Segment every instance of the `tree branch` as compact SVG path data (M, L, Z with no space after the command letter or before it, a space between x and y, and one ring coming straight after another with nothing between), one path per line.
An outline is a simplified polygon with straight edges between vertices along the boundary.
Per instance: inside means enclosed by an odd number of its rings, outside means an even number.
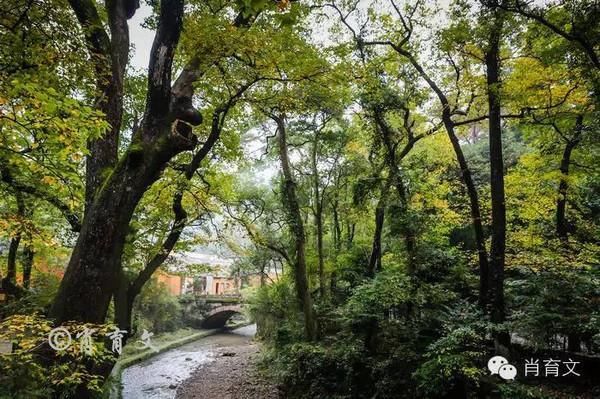
M202 60L203 54L195 54L184 67L182 71L175 81L171 90L172 95L171 102L171 109L176 117L194 125L199 125L202 119L198 112L192 107L192 99L194 92L193 84L203 76L206 70L202 68ZM232 23L232 27L249 27L257 15L251 16L246 15L241 11Z
M150 58L148 76L148 89L146 109L146 115L151 115L158 118L166 116L170 110L172 67L175 49L178 43L182 28L183 20L184 0L162 0L160 7L160 14L157 32L155 35ZM188 124L194 121L184 119Z
M140 292L146 282L150 279L152 275L164 262L170 254L178 241L186 225L187 219L187 213L182 205L182 192L177 192L174 196L172 208L175 216L171 229L167 237L161 246L161 248L145 266L130 284L127 293L128 299L133 300Z
M39 188L39 186L29 185L28 184L16 181L6 166L0 166L0 180L7 184L16 190L23 193L29 194L33 196L49 203L60 211L71 226L72 231L77 232L81 231L81 224L79 216L65 203L55 196Z
M92 60L96 65L99 58L110 58L110 40L106 31L104 30L102 21L99 15L93 0L69 0L69 3L84 31L86 42L88 49L92 55Z
M573 33L573 27L570 32L562 28L548 19L539 9L535 9L530 7L519 0L516 0L513 5L511 5L503 1L496 1L492 2L492 5L507 11L519 14L531 20L535 21L549 29L569 42L576 43L583 51L595 67L595 68L600 69L600 57L596 52L592 43L580 34L578 33Z

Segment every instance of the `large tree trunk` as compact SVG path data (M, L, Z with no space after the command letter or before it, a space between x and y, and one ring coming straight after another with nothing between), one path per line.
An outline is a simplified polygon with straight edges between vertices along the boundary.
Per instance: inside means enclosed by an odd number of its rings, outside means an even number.
M7 257L7 271L5 279L7 283L16 284L17 266L16 260L17 258L17 254L21 239L21 232L18 232L15 236L11 238Z
M113 297L115 322L120 329L128 332L123 338L125 344L127 338L135 334L135 332L132 320L134 302L135 298L131 297L130 292L130 283L125 274L122 270L119 275L118 286Z
M123 82L129 54L129 34L127 21L134 13L140 3L133 0L106 0L106 8L110 35L106 32L101 18L94 4L85 0L68 0L85 34L88 52L96 73L96 94L94 105L104 114L109 125L108 129L102 137L92 140L88 143L89 155L86 159L86 188L85 199L87 212L91 206L95 195L118 160L118 149L123 110Z
M488 46L485 52L485 59L487 79L487 92L489 112L489 143L491 179L490 183L492 216L490 262L490 268L491 320L496 323L502 323L505 319L504 286L505 253L506 241L506 218L504 180L504 169L502 145L501 109L500 52L500 44L503 18L499 11L495 11L492 16L493 20L490 30ZM506 334L500 334L496 337L498 343L504 346L510 345L510 337Z
M194 149L198 140L192 133L192 127L202 123L202 116L193 106L194 82L203 75L198 56L192 57L175 82L171 84L174 55L182 28L184 0L161 0L158 24L151 52L148 74L148 85L144 118L140 127L134 134L129 148L117 163L115 157L122 111L122 81L129 49L127 22L140 4L135 0L109 0L106 4L111 35L107 34L93 2L85 0L69 0L86 35L86 42L97 72L99 106L104 109L111 129L101 140L90 143L91 153L88 165L85 220L50 314L56 321L77 320L101 323L104 319L111 296L117 293L118 318L124 327L131 324L131 306L141 288L166 255L158 254L128 288L124 297L125 285L119 283L122 253L130 219L143 194L159 177L169 160L180 152ZM242 88L225 106L213 115L213 130L202 147L194 157L191 168L193 174L219 137L213 133L215 125L220 127L227 111L253 82ZM176 220L165 245L167 255L178 238L186 219L180 220ZM234 22L235 27L250 24L255 15L240 16Z
M317 336L317 329L312 300L310 293L307 275L305 253L305 249L306 239L302 216L296 192L296 184L293 177L288 153L286 133L285 120L283 116L272 116L278 127L278 140L280 161L283 177L282 195L283 203L288 215L288 222L290 230L295 242L295 251L296 255L294 265L294 277L297 296L299 304L304 316L304 329L306 339L311 340L315 340Z
M104 113L110 128L103 136L88 143L89 155L86 160L86 177L85 214L82 228L57 295L49 314L59 323L69 320L76 320L99 323L104 321L109 302L117 284L122 251L129 222L137 203L153 179L149 175L149 164L139 150L128 152L123 162L117 165L118 145L122 115L123 80L129 52L129 36L127 19L133 15L136 7L123 0L111 0L106 2L110 36L106 31L95 3L83 0L68 0L85 34L87 48L96 73L96 97L94 102L97 108ZM135 172L145 168L146 175L138 181ZM156 176L156 170L151 173Z
M119 163L101 190L97 193L93 202L86 213L80 234L70 259L69 264L50 312L50 316L60 323L70 320L103 323L111 297L117 288L121 264L121 257L130 220L136 207L147 188L156 181L173 152L162 148L155 148L155 143L139 143L140 149L129 151ZM168 124L162 129L171 129Z
M133 303L130 303L127 293L129 284L126 276L122 273L119 277L118 286L113 296L114 312L114 317L116 325L122 330L127 331L127 337L134 334L132 323L132 315Z
M568 244L568 239L569 229L566 214L567 196L569 187L568 180L572 152L579 142L583 127L583 116L579 115L576 119L574 137L567 142L563 152L560 167L561 176L559 184L556 211L556 232L557 236L564 244Z
M131 281L127 281L125 275L121 276L120 283L114 298L115 308L115 316L117 324L121 329L130 331L134 302L144 286L151 278L154 273L165 261L171 253L178 241L188 221L188 215L183 206L183 192L204 160L220 137L225 118L228 112L235 104L241 95L253 84L249 83L242 86L229 101L215 109L212 119L211 132L200 149L194 155L191 160L185 167L184 174L185 180L174 194L172 206L174 217L169 233L161 245L159 250L146 264L136 277Z
M169 160L179 152L194 149L197 140L191 132L191 126L201 123L201 117L191 106L192 89L186 90L189 82L184 79L172 89L171 80L172 63L182 26L183 10L183 0L162 0L160 6L160 16L151 54L148 75L148 86L145 116L140 128L134 135L127 151L113 168L102 173L102 183L94 192L93 199L87 206L82 228L57 295L50 311L50 316L60 323L69 320L103 323L110 300L116 289L121 268L121 257L130 219L143 194L158 178ZM111 40L115 43L110 50L119 52L116 56L122 62L126 62L125 50L121 47L126 40L126 17L133 13L127 0L114 0L108 3L111 31ZM72 0L71 4L85 29L89 47L93 55L106 51L106 46L101 45L106 39L106 33L98 33L97 14L93 4L85 1ZM97 148L98 157L103 158L104 151ZM120 99L106 99L110 102ZM96 41L97 36L103 40Z

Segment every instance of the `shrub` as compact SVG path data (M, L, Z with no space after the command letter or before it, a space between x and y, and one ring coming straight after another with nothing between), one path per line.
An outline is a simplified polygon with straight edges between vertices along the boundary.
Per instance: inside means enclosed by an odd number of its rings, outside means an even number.
M301 399L340 398L361 397L360 393L365 387L369 387L369 374L365 365L361 342L343 341L330 346L325 344L297 343L282 347L277 350L271 350L264 360L276 379L286 392L286 396Z
M12 300L1 307L0 314L9 315L23 314L44 313L48 310L58 290L60 282L60 278L52 273L40 273L35 280L33 286L28 290L24 291L24 295L17 299Z
M600 277L597 271L575 268L563 268L536 271L522 270L520 278L511 280L507 284L507 290L513 306L512 322L514 330L530 344L541 347L561 345L566 337L575 336L587 343L589 347L595 347L594 338L600 334L598 303L600 296Z
M290 280L286 277L270 285L261 287L253 292L249 298L247 308L252 319L256 321L257 325L257 336L267 341L272 342L278 345L284 345L288 343L297 341L302 339L302 327L301 314L296 301L296 297L293 286Z
M0 339L7 340L13 343L13 352L8 354L0 354L0 397L5 398L26 399L56 397L61 398L74 398L76 389L80 386L84 386L100 397L102 393L101 386L104 377L94 371L111 364L115 361L114 355L105 344L105 340L94 339L94 351L90 354L82 353L76 341L76 334L85 328L94 329L94 337L104 337L108 332L113 330L114 326L70 323L65 325L73 339L72 344L64 350L55 351L48 346L48 336L52 328L50 321L38 315L14 315L0 322Z
M414 374L417 384L417 389L420 396L429 398L444 397L448 395L459 395L464 397L466 393L479 390L481 378L487 374L484 368L486 352L486 338L491 330L491 326L475 306L467 303L462 303L453 308L449 308L442 326L443 335L428 347L424 355L424 361L419 367Z
M157 333L173 331L182 326L182 308L177 297L170 292L164 284L152 279L146 285L137 299L134 309L136 331L141 331L144 329Z

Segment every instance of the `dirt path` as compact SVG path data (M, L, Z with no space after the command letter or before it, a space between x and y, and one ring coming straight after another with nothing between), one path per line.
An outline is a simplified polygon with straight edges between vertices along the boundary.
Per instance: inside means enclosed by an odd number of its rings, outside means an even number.
M178 387L176 398L181 399L280 399L277 388L259 375L256 369L256 361L259 351L257 344L248 341L236 345L219 347L216 353L215 361L201 366L193 372L191 376Z

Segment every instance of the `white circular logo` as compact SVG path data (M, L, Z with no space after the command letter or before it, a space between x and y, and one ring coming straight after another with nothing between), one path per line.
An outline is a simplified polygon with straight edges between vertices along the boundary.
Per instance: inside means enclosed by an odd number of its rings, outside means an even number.
M70 333L66 328L62 327L58 327L52 330L51 330L48 337L48 341L51 348L58 351L64 350L68 348L71 344L72 339Z

